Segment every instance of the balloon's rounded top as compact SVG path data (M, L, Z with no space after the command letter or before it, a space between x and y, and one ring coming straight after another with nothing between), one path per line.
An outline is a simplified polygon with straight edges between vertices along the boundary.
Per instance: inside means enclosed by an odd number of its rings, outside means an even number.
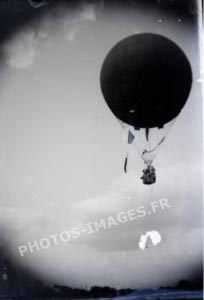
M111 110L120 120L137 128L144 128L161 127L166 123L172 120L178 115L185 104L190 93L192 82L192 73L190 64L186 56L177 44L165 37L156 34L148 33L143 33L130 36L117 43L110 51L107 55L102 66L100 78L102 92L107 103Z

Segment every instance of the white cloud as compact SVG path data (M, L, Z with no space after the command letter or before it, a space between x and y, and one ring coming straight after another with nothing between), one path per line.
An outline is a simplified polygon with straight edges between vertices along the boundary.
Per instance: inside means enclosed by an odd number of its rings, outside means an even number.
M29 26L21 31L12 38L6 44L3 49L7 64L11 67L15 69L26 69L30 67L34 62L37 56L40 52L40 48L42 41L48 38L51 38L52 31L56 30L64 30L68 41L72 44L75 39L77 34L86 23L88 24L96 21L98 15L101 11L103 7L103 2L97 4L90 4L84 3L79 7L73 11L69 11L63 12L60 8L56 18L56 15L51 12L42 22L39 18L38 23L34 23Z
M164 192L168 197L171 208L163 212L158 212L155 216L143 218L135 222L131 222L91 235L85 234L73 242L58 245L47 250L26 256L22 261L41 274L45 274L50 267L55 273L49 272L51 278L63 283L63 278L67 272L66 267L63 271L61 266L66 266L72 274L69 284L77 285L85 280L88 286L94 284L102 285L109 284L116 286L122 282L124 287L133 284L133 277L137 275L138 271L144 273L147 268L151 268L155 274L153 282L151 272L137 281L142 287L151 283L158 284L170 277L169 272L178 272L175 280L179 279L179 273L186 272L186 276L191 273L191 268L200 258L202 227L199 216L200 204L194 192L200 182L195 181L188 185L191 180L191 176L197 176L198 164L189 165L189 173L185 175L185 180L171 177L166 187L166 174L181 174L186 167L182 164L159 170L162 179L159 185L160 193ZM137 179L139 175L135 172L131 172L116 179L109 191L100 197L85 199L71 204L70 208L63 203L56 209L48 199L44 206L39 198L34 203L30 203L30 208L21 207L19 201L23 201L21 192L17 191L19 197L12 207L1 207L1 225L10 229L10 239L14 253L19 258L17 252L17 245L38 240L43 237L47 237L51 234L58 233L82 223L96 221L111 215L115 217L118 212L123 211L143 205L147 207L151 198L145 191L146 187ZM157 247L148 249L145 253L141 252L138 246L139 239L144 232L154 229L160 233L162 241ZM194 196L195 203L193 209L191 200ZM156 263L160 267L157 273ZM127 192L130 198L126 200ZM90 275L87 279L87 269ZM193 216L197 215L197 222ZM113 279L117 272L118 277ZM137 260L137 265L133 264ZM176 270L178 265L180 270ZM154 201L160 199L154 198Z
M96 21L97 7L96 5L92 4L84 4L82 7L80 12L79 13L79 19L87 21Z
M102 0L99 4L97 4L91 3L93 4L84 3L76 10L74 15L72 18L69 13L66 19L65 17L64 28L67 33L67 39L69 42L73 42L76 37L77 33L83 28L85 24L87 25L96 21L98 16L104 8Z
M73 30L67 33L67 39L69 42L73 42L75 38L76 34L76 30Z
M4 52L6 57L6 61L9 66L16 69L25 69L31 66L33 63L36 57L39 53L39 48L41 40L45 39L46 38L46 34L41 31L42 30L36 31L31 27L29 27L22 31L9 41L7 43L4 47Z

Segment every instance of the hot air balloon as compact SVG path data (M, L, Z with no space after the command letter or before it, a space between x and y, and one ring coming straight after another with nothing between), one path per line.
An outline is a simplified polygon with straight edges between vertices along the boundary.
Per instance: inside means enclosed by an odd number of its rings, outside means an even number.
M158 34L146 33L131 35L117 43L108 53L103 62L100 75L100 81L102 93L107 104L112 112L120 122L127 134L127 144L136 146L146 166L143 172L142 180L144 184L153 184L156 180L155 170L152 164L160 147L163 143L172 125L184 106L188 98L191 89L192 81L192 70L188 59L183 51L176 43L169 39ZM124 168L126 172L128 153L127 155Z

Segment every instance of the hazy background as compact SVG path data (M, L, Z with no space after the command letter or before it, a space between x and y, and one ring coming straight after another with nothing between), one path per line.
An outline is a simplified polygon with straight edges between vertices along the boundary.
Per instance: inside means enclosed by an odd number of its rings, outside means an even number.
M168 6L162 1L147 1L146 6L139 1L128 1L126 5L121 2L87 1L52 9L46 6L47 11L25 25L8 39L2 41L0 50L2 56L0 90L0 222L3 237L19 263L27 266L39 275L54 281L73 286L81 286L106 285L116 287L147 287L170 284L184 278L190 278L202 268L202 106L198 31L196 2L180 1L181 5L173 9L174 1L168 1ZM183 49L190 60L193 72L193 84L191 93L187 103L172 129L155 162L157 173L157 182L153 189L153 199L168 198L171 208L163 212L92 235L83 234L78 240L20 257L16 246L74 227L80 223L86 223L142 205L149 205L149 189L143 185L140 179L143 163L135 151L130 158L128 174L123 174L123 165L126 149L123 132L118 122L107 107L100 90L99 75L102 62L110 48L121 39L135 33L151 32L163 35L173 40ZM142 252L138 247L139 237L148 230L158 230L162 237L162 244Z

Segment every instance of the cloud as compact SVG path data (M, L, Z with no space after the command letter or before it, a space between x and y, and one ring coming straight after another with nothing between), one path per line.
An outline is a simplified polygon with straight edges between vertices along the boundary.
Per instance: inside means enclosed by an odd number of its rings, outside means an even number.
M16 69L25 69L31 66L33 63L36 56L39 52L38 51L40 42L44 37L40 35L40 31L36 33L33 29L34 28L25 28L27 29L23 31L18 34L8 42L4 48L4 52L6 57L6 61L9 66Z
M67 39L69 42L73 42L75 38L76 34L76 30L73 30L67 33Z
M97 6L93 4L83 4L80 12L79 13L79 19L87 21L96 21L97 11Z
M200 182L196 180L192 183L192 177L198 175L199 165L195 163L187 167L189 171L184 180L170 175L181 174L185 168L184 164L176 165L160 170L161 181L159 185L160 194L168 197L171 208L163 212L158 211L154 216L145 218L117 226L108 230L103 230L92 235L85 234L75 241L32 254L21 260L40 274L48 274L48 269L53 268L54 272L49 271L50 279L64 283L63 278L68 278L68 283L78 286L85 281L88 286L95 284L118 286L123 282L123 287L134 286L133 278L137 277L137 283L141 286L157 285L173 278L170 274L177 272L174 280L178 280L184 272L188 278L195 263L199 263L201 256L202 225L199 216L201 212L198 192L197 197L194 191L199 190L198 186ZM133 171L119 177L113 183L111 189L99 197L88 198L71 204L65 211L65 204L61 203L56 209L48 200L43 207L41 199L36 199L35 203L30 203L25 209L25 205L21 208L19 200L23 201L21 191L16 191L20 198L10 206L0 208L1 218L1 225L10 229L10 239L15 256L17 257L17 245L33 241L73 227L81 223L96 221L111 215L115 217L118 212L123 211L143 205L148 208L150 200L150 195L147 191L145 186L139 181L137 172ZM153 229L160 233L162 240L161 244L144 252L139 249L138 244L141 235ZM145 273L148 268L154 271L154 278L152 281L152 273ZM145 274L140 280L137 276L138 272ZM167 173L169 178L167 187L166 182ZM192 207L191 199L195 199ZM114 274L119 274L114 280ZM90 274L87 278L87 269ZM154 201L159 199L154 197Z
M65 10L64 13L60 7L58 13L54 14L55 13L50 12L47 17L42 20L38 19L38 23L34 23L23 29L7 42L3 49L4 54L6 62L10 67L18 70L22 69L26 69L30 67L34 62L37 56L40 52L40 47L42 43L45 39L52 39L52 33L58 30L64 30L65 35L70 43L73 43L75 39L77 34L84 26L86 24L92 23L96 21L98 14L102 11L103 7L103 1L98 4L92 4L84 3L72 11Z
M89 4L91 3L82 3L82 4L75 12L74 16L70 17L70 15L65 19L64 24L64 28L66 32L67 40L72 43L75 39L78 32L79 33L81 29L83 29L85 24L88 25L95 22L102 11L104 6L103 1L102 1L97 4L95 3Z

